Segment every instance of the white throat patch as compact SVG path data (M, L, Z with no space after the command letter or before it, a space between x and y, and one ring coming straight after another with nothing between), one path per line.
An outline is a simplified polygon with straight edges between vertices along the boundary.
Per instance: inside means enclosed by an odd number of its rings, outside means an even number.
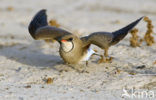
M62 47L63 51L68 52L72 50L74 45L72 44L74 43L70 42L66 41L68 42L62 42Z

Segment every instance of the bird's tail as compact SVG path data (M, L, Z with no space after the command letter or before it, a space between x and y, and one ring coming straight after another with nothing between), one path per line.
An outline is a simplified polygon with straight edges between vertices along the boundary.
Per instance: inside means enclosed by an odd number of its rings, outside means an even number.
M111 45L114 45L124 38L128 33L128 32L134 28L139 22L143 17L140 18L128 25L123 28L118 30L114 32L112 32L113 36L113 41L112 39Z
M37 13L33 18L30 23L28 29L31 36L35 39L35 33L38 28L48 25L46 11L47 10L43 9L38 12Z

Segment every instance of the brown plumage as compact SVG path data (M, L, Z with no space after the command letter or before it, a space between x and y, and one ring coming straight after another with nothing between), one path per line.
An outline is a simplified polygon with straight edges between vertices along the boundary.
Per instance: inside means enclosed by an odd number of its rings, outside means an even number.
M60 28L55 27L51 26L48 25L47 20L46 10L40 10L34 17L30 23L29 26L29 32L34 39L44 39L42 40L50 39L58 41L60 45L60 47L59 51L60 55L66 63L75 64L81 61L87 61L90 56L95 52L89 48L91 44L92 44L96 45L102 49L106 50L104 54L107 58L108 54L108 48L113 45L114 45L124 38L131 29L133 29L134 26L138 24L138 23L142 18L142 17L139 19L133 22L125 27L114 32L95 32L90 34L90 35L83 37L80 38L69 32ZM104 62L103 56L102 59L98 62Z

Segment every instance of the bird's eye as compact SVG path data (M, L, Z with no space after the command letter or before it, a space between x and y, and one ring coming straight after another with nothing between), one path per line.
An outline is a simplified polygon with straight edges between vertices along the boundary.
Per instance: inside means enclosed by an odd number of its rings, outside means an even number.
M74 38L69 38L68 41L72 41L73 39Z

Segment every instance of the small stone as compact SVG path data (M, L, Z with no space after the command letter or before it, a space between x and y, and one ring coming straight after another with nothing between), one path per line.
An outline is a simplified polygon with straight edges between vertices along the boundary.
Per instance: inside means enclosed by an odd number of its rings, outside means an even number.
M136 73L134 72L129 72L130 75L136 75Z
M154 61L153 64L156 64L156 61Z
M48 84L52 84L54 79L52 78L47 78L46 84L47 83Z
M15 9L11 6L10 6L6 8L8 11L13 11Z
M26 88L31 88L31 85L26 85L28 86L23 86Z
M142 69L146 67L145 65L140 65L142 66L137 66L136 69Z

